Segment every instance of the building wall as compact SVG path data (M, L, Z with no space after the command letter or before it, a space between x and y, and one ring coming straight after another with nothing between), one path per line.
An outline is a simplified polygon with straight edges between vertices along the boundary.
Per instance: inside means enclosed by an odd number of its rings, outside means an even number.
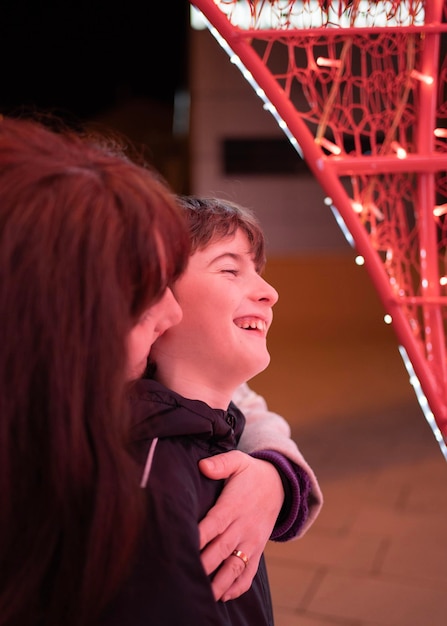
M324 193L307 168L297 166L297 172L261 172L257 174L237 173L225 174L224 143L227 139L276 139L285 141L285 136L270 113L264 110L262 102L208 30L200 30L191 30L190 43L190 82L191 104L190 153L190 176L192 192L204 195L210 194L229 198L252 208L258 216L267 236L269 254L290 254L347 253L351 250L334 219L331 210L324 203ZM265 169L277 170L277 164L272 161ZM296 152L297 165L301 159Z
M190 152L190 185L192 194L224 196L252 208L260 220L267 237L268 257L266 276L279 291L280 299L275 308L277 323L288 325L312 341L324 341L335 337L347 339L359 335L377 337L377 333L389 336L391 329L383 323L384 309L366 269L354 264L355 253L342 234L329 207L324 204L325 194L310 172L303 167L296 173L230 174L225 173L223 145L226 139L243 138L285 138L271 114L264 110L262 102L208 30L192 30L190 38L190 83L191 105Z

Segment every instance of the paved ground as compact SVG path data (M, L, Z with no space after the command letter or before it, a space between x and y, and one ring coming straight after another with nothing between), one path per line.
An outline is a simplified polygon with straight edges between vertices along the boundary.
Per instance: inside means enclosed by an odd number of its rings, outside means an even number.
M316 293L301 283L300 274L288 267L287 280L279 272L285 268L273 265L267 277L277 286L283 283L269 342L272 362L268 370L252 381L252 386L267 397L271 407L286 416L292 426L294 437L318 476L325 498L325 505L319 518L304 538L285 544L269 544L266 551L277 626L447 626L447 463L419 407L398 350L393 331L382 323L381 309L369 287L360 292L357 284L340 284L344 307L351 298L351 312L364 320L358 324L344 324L338 317L339 304L336 297L325 301L323 283L319 289L320 303L313 301L314 314L303 320L302 310ZM377 324L368 319L378 313Z

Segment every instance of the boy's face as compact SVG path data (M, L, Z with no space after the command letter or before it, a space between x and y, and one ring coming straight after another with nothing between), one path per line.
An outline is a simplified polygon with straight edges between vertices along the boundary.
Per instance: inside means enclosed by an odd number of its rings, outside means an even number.
M155 344L153 354L155 361L162 366L164 374L187 378L192 385L221 385L226 388L238 386L266 368L270 359L266 344L266 335L272 321L272 308L278 299L278 294L256 271L248 241L244 231L238 230L233 236L210 243L205 249L196 251L190 258L186 271L175 284L173 291L183 312L183 318L179 324L171 328ZM164 376L164 382L171 384L172 380ZM181 387L179 392L187 395Z

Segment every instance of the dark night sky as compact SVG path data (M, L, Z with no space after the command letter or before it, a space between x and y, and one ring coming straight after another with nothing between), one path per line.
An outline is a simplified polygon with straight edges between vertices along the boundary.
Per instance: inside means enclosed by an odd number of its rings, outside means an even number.
M0 35L1 68L0 111L7 114L21 105L66 110L84 119L98 114L124 97L146 97L165 103L171 103L176 89L187 84L187 27L190 4L185 0L127 0L119 4L105 0L58 1L10 0L1 4Z

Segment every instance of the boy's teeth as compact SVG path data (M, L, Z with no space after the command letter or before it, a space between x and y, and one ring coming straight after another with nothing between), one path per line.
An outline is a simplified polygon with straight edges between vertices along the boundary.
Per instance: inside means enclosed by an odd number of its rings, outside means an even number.
M263 321L262 320L258 320L256 321L248 322L244 322L239 326L244 329L249 329L247 328L256 329L262 331L265 329L265 325Z

